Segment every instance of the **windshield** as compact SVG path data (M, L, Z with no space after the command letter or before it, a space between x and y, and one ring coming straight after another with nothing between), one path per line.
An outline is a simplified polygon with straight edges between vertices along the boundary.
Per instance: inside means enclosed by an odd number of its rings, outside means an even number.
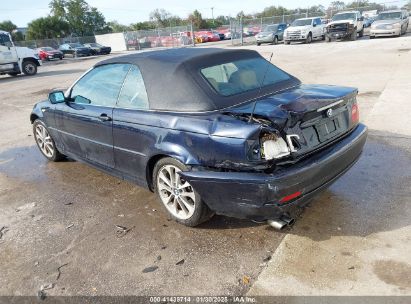
M379 14L376 20L390 20L401 19L401 12L392 12L390 13L383 13Z
M78 48L83 47L81 44L77 43L71 43L70 46L74 48Z
M263 30L263 32L276 32L278 27L277 25L269 25L271 26L266 26Z
M333 17L332 19L333 21L346 20L355 20L356 18L356 14L354 13L341 13L343 14L338 14Z
M312 19L299 19L295 20L292 24L292 26L304 26L311 25L312 23Z
M43 51L54 51L54 49L50 47L45 47L41 48Z
M254 58L250 59L246 59L229 62L201 69L201 73L208 81L213 88L222 96L231 96L260 88L261 82L263 87L276 84L291 79L290 75L286 73L262 58Z

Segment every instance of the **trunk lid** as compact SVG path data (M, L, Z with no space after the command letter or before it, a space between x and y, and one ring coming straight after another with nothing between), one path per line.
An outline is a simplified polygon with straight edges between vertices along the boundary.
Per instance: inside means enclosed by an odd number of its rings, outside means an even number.
M257 119L261 118L270 120L276 128L285 136L292 136L292 140L296 151L293 155L300 156L314 150L326 145L337 138L347 133L351 128L351 108L357 93L357 89L353 88L324 85L301 85L258 100L255 107L254 116ZM239 115L246 115L251 113L254 106L254 102L252 102L230 109L231 113Z

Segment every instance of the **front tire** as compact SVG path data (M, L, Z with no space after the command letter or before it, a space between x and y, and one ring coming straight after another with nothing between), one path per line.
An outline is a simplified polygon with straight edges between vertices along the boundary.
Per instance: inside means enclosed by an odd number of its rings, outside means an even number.
M364 33L364 27L359 33L359 37L363 37Z
M351 35L350 40L353 41L357 40L357 30L356 27Z
M181 178L178 172L187 171L187 167L180 162L172 158L167 157L160 160L155 165L153 173L153 183L154 189L171 218L180 223L186 226L193 227L198 225L206 221L212 217L213 213L203 201L202 201L200 196L188 182Z
M273 42L274 45L277 45L278 43L278 38L279 37L275 36Z
M24 74L28 76L32 76L36 74L37 72L37 64L34 62L30 60L27 60L22 63L22 69Z
M56 162L62 160L65 156L59 152L52 137L51 136L46 126L40 119L36 119L33 124L33 132L36 143L41 153L50 161Z

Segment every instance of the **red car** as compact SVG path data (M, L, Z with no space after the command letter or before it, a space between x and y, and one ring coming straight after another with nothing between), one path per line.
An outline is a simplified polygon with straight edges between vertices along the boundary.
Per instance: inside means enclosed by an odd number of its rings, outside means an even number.
M45 61L45 60L58 59L62 60L64 58L64 54L60 51L52 48L53 47L42 47L38 49L38 52L40 60Z
M196 38L197 37L201 37L203 41L201 42L212 42L219 41L221 40L219 35L218 32L213 31L209 30L203 30L195 33Z

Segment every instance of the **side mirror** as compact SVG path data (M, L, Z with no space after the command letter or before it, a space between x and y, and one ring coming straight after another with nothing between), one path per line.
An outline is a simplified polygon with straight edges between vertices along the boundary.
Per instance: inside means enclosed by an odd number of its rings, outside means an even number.
M61 91L55 91L50 93L48 98L51 103L54 104L62 103L66 101L66 99L64 93Z
M318 25L314 23L313 26L314 27L316 27Z

